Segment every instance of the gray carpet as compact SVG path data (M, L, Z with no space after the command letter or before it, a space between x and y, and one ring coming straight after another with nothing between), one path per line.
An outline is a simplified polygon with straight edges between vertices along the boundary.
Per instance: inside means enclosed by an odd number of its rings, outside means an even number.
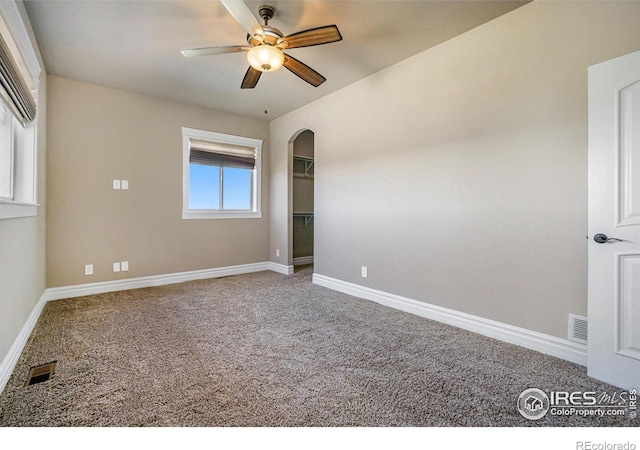
M586 376L584 367L312 285L309 268L289 277L267 272L48 302L0 400L0 425L5 426L342 426L634 426L636 422L624 417L589 418L548 416L535 422L523 418L516 409L516 400L523 389L620 391ZM47 382L24 387L29 368L56 360L56 375Z

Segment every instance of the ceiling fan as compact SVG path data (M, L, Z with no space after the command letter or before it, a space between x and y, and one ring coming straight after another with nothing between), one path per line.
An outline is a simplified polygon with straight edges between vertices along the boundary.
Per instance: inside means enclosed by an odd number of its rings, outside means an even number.
M336 25L329 25L305 30L286 36L278 29L269 25L269 21L274 17L275 10L272 6L264 5L259 8L259 15L265 21L262 27L243 0L220 0L223 5L240 25L247 31L247 45L229 46L221 46L183 50L182 54L186 57L213 55L240 52L247 52L247 58L250 65L241 84L241 89L250 89L256 86L263 72L271 72L277 70L283 66L302 79L315 87L322 84L327 79L302 62L283 52L283 50L295 48L314 46L340 41L342 37Z

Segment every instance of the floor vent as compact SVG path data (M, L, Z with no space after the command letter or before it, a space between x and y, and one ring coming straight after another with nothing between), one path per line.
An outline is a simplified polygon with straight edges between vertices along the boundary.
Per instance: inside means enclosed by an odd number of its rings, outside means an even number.
M588 338L588 321L587 317L571 314L569 314L568 331L569 340L585 344L587 344Z
M44 382L49 380L53 377L55 366L58 361L56 361L43 365L35 366L30 369L27 380L26 386Z

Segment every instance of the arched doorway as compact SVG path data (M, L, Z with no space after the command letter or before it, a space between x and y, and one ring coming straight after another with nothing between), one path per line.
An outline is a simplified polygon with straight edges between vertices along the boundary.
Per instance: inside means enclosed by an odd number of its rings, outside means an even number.
M293 143L292 165L293 169L292 188L292 261L294 269L313 264L314 204L314 133L309 130L305 130L296 137Z

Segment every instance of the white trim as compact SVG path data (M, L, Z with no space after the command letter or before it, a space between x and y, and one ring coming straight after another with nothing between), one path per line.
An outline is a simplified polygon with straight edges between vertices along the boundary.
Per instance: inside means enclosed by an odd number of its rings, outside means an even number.
M305 256L307 257L303 257L293 258L292 262L294 266L298 265L313 264L314 260L314 256Z
M38 205L30 204L25 204L14 202L10 202L0 201L0 219L7 219L16 218L37 216L38 209Z
M233 266L176 273L150 276L117 280L76 285L52 288L47 289L44 295L47 301L111 292L133 289L166 285L196 280L215 278L226 276L257 272L270 270L270 263L266 262Z
M47 300L44 293L34 307L10 349L0 364L0 394L1 394L10 378L35 325L37 322Z
M334 290L360 298L370 300L386 306L451 325L509 343L514 344L575 363L580 365L587 366L587 349L586 345L503 323L446 308L407 298L317 274L313 274L313 283Z
M196 129L186 127L182 127L182 134L196 139L207 140L225 144L240 145L250 147L258 147L262 150L263 140L241 136Z
M293 265L289 265L289 266L273 262L269 262L269 270L285 275L292 275L294 272L294 267Z
M262 212L255 212L249 211L245 212L239 211L215 211L215 212L207 210L190 210L182 213L182 219L239 219L262 218Z

